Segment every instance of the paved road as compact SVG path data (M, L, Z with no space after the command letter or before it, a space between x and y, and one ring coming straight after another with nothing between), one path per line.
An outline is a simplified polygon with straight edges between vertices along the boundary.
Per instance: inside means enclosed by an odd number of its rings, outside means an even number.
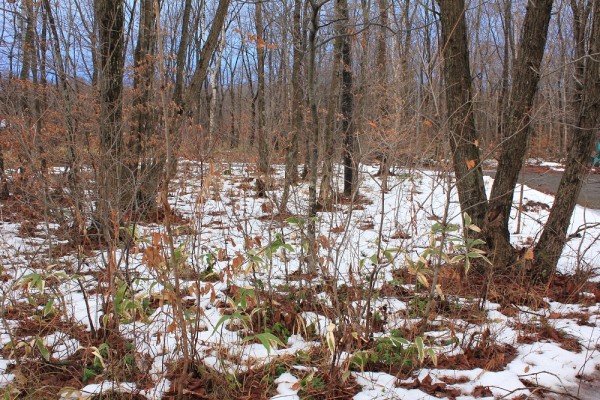
M542 192L550 194L555 194L559 185L562 173L550 170L544 171L537 169L526 168L521 174L519 182L523 179L525 185ZM595 173L589 174L584 183L578 201L580 205L586 206L591 208L600 209L600 173ZM495 171L484 171L484 175L495 177Z

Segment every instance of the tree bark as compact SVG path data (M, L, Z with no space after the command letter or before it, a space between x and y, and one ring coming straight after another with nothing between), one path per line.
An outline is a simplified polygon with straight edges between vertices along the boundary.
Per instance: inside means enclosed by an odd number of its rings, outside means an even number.
M322 148L324 153L322 157L323 167L320 186L318 203L321 208L327 210L331 210L336 194L333 187L334 162L336 158L335 149L335 138L340 101L340 97L342 66L342 54L344 25L348 22L344 20L338 3L336 3L336 22L334 26L334 34L335 36L333 50L332 73L331 83L329 87L328 96L328 103L327 114L324 129L323 146Z
M540 76L540 67L544 53L552 7L553 0L529 0L524 21L524 25L517 55L513 69L513 81L503 129L505 138L502 144L498 168L494 182L486 217L486 237L488 244L492 249L492 259L496 268L503 269L508 267L515 261L516 253L510 243L510 235L508 226L514 191L527 149L528 142L532 129L530 122L530 115Z
M344 23L341 30L342 42L342 75L341 98L341 111L342 115L341 128L344 136L343 151L344 177L344 194L347 196L354 196L357 188L358 176L358 162L356 152L356 135L355 126L353 118L354 104L352 58L351 49L348 4L348 0L336 0L336 4L341 19Z
M568 240L567 233L571 218L574 209L585 177L589 171L589 158L594 148L597 133L600 128L600 62L598 58L600 51L600 0L593 0L593 13L592 30L589 36L589 51L585 60L583 71L583 81L581 96L574 101L579 103L579 116L569 148L567 163L553 205L541 236L535 248L536 263L533 272L533 280L547 280L555 271L563 249ZM580 29L585 30L585 24Z
M175 83L173 95L173 101L177 109L177 114L181 115L183 111L183 88L184 74L186 62L186 57L189 44L190 22L190 17L192 5L192 0L185 0L182 21L181 36L177 52L176 64Z
M152 139L156 134L157 118L152 96L155 72L156 34L156 19L155 0L140 0L140 20L137 45L134 54L134 93L135 97L133 102L134 118L133 131L135 135L133 169L127 172L132 175L132 179L135 195L134 209L142 215L156 212L158 206L156 199L164 166L164 148L155 145Z
M382 137L381 159L378 174L382 180L382 190L387 192L388 188L389 162L390 150L387 139L389 130L389 103L386 92L387 88L387 43L386 39L388 32L388 9L389 7L388 0L378 0L378 4L380 17L380 25L377 40L376 66L378 85L380 96L378 105L379 111L379 127Z
M449 0L439 0L442 37L443 74L445 83L445 90L450 148L452 153L456 183L462 212L469 214L474 224L481 227L485 216L487 200L483 180L478 143L478 136L475 125L471 83L472 82L469 61L469 46L468 48L464 0L453 1Z
M257 52L257 77L256 126L256 135L258 147L258 170L260 175L266 177L269 172L269 166L268 147L266 138L265 125L266 110L265 109L265 66L266 44L263 36L264 32L262 9L262 1L258 1L255 5L256 50Z
M509 89L511 45L510 45L513 34L512 0L504 0L503 20L504 46L503 50L502 69L500 88L500 93L498 99L497 122L497 139L500 141L504 139L504 135L502 131L503 123L505 115Z
M286 152L285 180L280 209L286 211L289 198L290 187L298 181L298 139L300 134L303 130L304 119L303 112L303 104L304 92L302 88L302 73L305 51L305 39L302 34L302 28L301 15L303 4L303 0L294 0L293 23L293 36L292 34L293 45L292 86L292 100L291 104L292 108L292 130Z
M206 41L201 51L198 64L195 70L192 80L192 85L190 93L191 98L198 99L201 88L206 78L212 57L219 43L219 37L226 19L229 5L231 0L219 0L218 6Z
M100 159L97 179L98 191L97 218L106 240L111 241L114 237L113 223L120 223L121 215L126 206L123 194L124 185L123 178L123 148L122 105L124 57L123 53L124 39L123 31L124 21L123 0L95 0L95 8L99 31L100 64L99 79L100 107Z
M318 24L319 12L324 3L316 0L309 0L312 12L310 20L309 38L308 43L309 47L308 66L308 85L309 105L311 117L312 127L309 139L308 153L309 157L308 169L309 173L309 199L308 222L308 271L316 274L318 253L316 238L316 216L318 211L317 186L317 166L319 155L319 123L316 94L316 40L319 27Z

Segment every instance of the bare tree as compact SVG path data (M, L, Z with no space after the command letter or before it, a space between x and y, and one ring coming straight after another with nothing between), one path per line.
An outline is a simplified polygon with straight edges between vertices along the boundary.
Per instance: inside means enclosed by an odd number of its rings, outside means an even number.
M478 136L475 125L471 83L472 81L469 62L469 52L465 16L465 5L463 0L455 1L439 0L442 38L443 75L445 82L445 94L447 111L449 140L453 158L454 171L456 176L457 188L462 211L468 213L476 225L482 226L486 211L487 200L483 180L478 143Z
M266 116L265 103L265 65L266 43L264 39L263 10L262 0L255 4L256 47L257 57L257 89L256 134L258 145L258 171L263 177L269 174L269 165L268 148L265 129L265 120Z
M124 56L123 52L124 40L123 28L124 24L124 4L122 0L95 0L95 9L99 33L100 68L99 75L100 113L99 131L100 137L100 157L96 180L98 187L97 220L107 241L115 239L114 234L113 223L120 223L121 215L125 208L127 200L124 196L124 189L125 185L123 169L123 112L122 105Z
M309 244L308 259L308 271L314 274L317 270L316 214L318 210L317 187L317 178L318 176L317 167L319 156L319 132L320 128L319 123L318 108L316 94L316 45L319 26L319 13L321 8L329 0L309 0L310 4L311 12L308 45L308 96L312 127L309 137L309 144L308 149L309 159L308 172L309 170L308 229L308 240Z
M291 84L292 88L291 116L292 122L290 139L286 151L285 180L280 209L286 211L290 188L298 179L298 138L303 129L304 117L303 113L304 95L302 78L302 74L305 51L305 38L302 32L302 23L301 19L303 4L303 0L294 0L293 23L293 32L292 36L293 46L293 59Z
M354 106L353 81L352 52L351 48L348 5L347 0L336 0L336 4L340 17L345 23L342 27L341 31L342 39L342 66L341 107L342 120L341 127L344 137L343 153L344 175L344 194L348 196L353 196L357 190L358 170L358 162L356 152L356 132L353 118Z
M585 7L593 10L591 31L588 36L581 32L576 35L577 40L587 36L589 41L587 55L581 60L583 67L580 73L583 75L579 93L575 100L579 109L579 115L570 143L567 163L549 216L541 236L535 248L536 262L535 268L533 273L536 280L547 280L555 271L562 251L568 240L567 231L584 179L589 171L588 162L596 141L597 131L600 126L600 62L598 57L600 53L600 0L592 0ZM576 31L586 31L587 19L580 21L575 17Z
M510 243L508 223L513 201L514 190L522 167L527 149L528 141L532 131L531 118L531 111L540 78L540 68L545 48L552 8L553 0L546 0L536 1L530 0L528 3L518 50L513 69L513 84L511 88L503 130L505 138L502 144L498 168L492 189L485 225L488 244L493 250L492 258L497 268L501 269L511 265L516 255L514 250Z

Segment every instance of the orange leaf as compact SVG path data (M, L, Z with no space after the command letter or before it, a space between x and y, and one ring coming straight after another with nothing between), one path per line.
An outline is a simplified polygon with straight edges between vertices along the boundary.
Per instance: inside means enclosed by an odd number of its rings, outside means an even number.
M233 269L238 269L243 263L245 259L241 254L239 254L233 259L232 264Z
M467 160L466 163L469 170L475 167L476 163L476 160Z
M169 333L175 332L176 328L177 328L177 324L174 322L173 322L167 326L166 332Z

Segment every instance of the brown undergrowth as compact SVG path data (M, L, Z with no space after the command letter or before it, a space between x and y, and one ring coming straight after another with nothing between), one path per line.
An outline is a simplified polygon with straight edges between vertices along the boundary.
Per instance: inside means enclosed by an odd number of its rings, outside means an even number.
M197 366L191 376L188 375L183 383L183 395L179 395L175 389L179 386L181 375L181 370L176 368L169 376L173 383L171 390L162 398L170 400L181 399L220 400L226 399L249 400L266 400L277 394L277 385L276 380L282 373L291 372L299 381L293 384L292 389L298 390L298 396L303 399L321 400L350 400L361 390L352 376L342 378L336 374L332 374L329 365L330 357L326 350L318 347L306 352L301 351L297 354L279 357L266 364L251 366L245 372L233 373L219 372L211 368L201 365Z

